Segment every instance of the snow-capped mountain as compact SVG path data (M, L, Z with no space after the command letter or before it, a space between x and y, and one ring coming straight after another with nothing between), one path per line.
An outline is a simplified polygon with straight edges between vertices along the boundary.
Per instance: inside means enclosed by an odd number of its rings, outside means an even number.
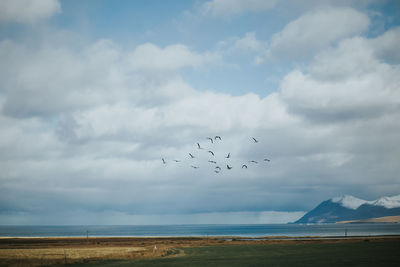
M340 221L354 220L358 220L379 217L400 215L400 195L389 197L382 197L376 200L370 201L357 198L346 194L345 196L335 197L325 201L320 204L297 221L294 223L332 223Z
M349 195L348 195L337 197L330 199L333 202L341 204L343 207L356 210L359 207L364 204L368 204L376 206L380 206L384 207L388 209L395 208L399 208L400 206L400 195L389 197L382 197L376 200L372 201L368 201L354 197Z

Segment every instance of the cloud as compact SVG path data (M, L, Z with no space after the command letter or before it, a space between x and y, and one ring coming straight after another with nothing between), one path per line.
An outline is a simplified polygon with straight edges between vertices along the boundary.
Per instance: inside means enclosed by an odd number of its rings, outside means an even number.
M0 22L6 22L28 24L32 24L45 19L49 18L54 15L61 12L61 6L58 0L4 0L0 2Z
M270 9L274 7L277 1L275 0L247 0L249 1L241 0L212 0L204 3L201 7L201 12L206 15L209 15L217 17L221 16L226 17L237 15L248 12L258 12Z
M367 30L370 23L368 16L352 8L339 8L327 7L313 10L303 15L286 25L282 31L273 35L266 55L266 59L272 58L295 59L306 58L309 54L313 54L317 51L320 51L333 43L350 36L358 35Z
M237 38L234 42L232 48L233 50L246 51L255 51L259 50L263 46L262 42L257 39L256 36L255 32L248 32L241 38Z
M310 72L306 73L296 70L286 75L281 84L280 91L282 96L288 104L290 110L309 119L328 122L345 120L373 118L377 116L382 116L387 113L398 112L400 105L400 95L397 89L399 83L400 71L398 67L381 61L377 56L382 47L387 47L384 41L379 47L375 43L383 38L369 39L356 37L341 41L336 48L330 49L317 55L309 68Z
M0 75L4 89L7 95L3 108L6 114L17 117L38 116L63 112L75 109L88 107L98 104L112 104L120 100L121 95L131 98L133 102L144 104L148 101L165 101L169 95L174 97L179 93L184 94L186 90L190 90L176 75L177 70L187 67L199 67L205 64L211 64L219 61L218 55L206 52L202 53L191 52L185 45L172 45L162 49L150 43L140 45L132 51L124 51L109 40L100 40L83 48L78 52L63 46L54 47L50 45L34 51L30 47L7 40L0 42L0 53L3 59L3 63L0 67L3 71ZM42 105L44 100L47 105Z
M395 28L387 31L380 36L376 38L371 40L371 46L373 47L374 51L378 57L384 60L388 61L392 63L399 63L400 59L400 52L398 48L398 44L400 41L400 26Z
M190 51L189 48L184 45L176 44L168 46L162 49L151 43L146 43L135 48L135 49L129 56L129 60L131 64L132 68L146 70L160 70L164 71L171 70L177 70L186 67L197 67L213 61L218 60L218 55L207 52L203 53L202 54Z

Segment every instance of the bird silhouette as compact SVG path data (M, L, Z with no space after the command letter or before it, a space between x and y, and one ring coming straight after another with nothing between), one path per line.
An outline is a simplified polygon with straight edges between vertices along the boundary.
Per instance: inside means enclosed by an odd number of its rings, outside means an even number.
M162 158L163 164L166 164L166 162L164 158Z
M214 170L215 173L219 173L221 171Z
M264 161L270 162L270 159L265 158Z
M180 160L174 159L175 162L180 162Z
M215 136L214 139L217 140L217 139L221 140L221 137L219 136Z
M228 171L229 170L233 168L234 167L232 167L228 165L227 166Z
M256 144L257 143L259 142L259 141L253 137L252 138Z
M216 161L208 160L208 162L216 164Z
M207 151L210 153L214 156L215 156L213 151Z
M216 166L215 169L218 169L220 172L221 168L218 166Z
M211 142L212 143L213 143L213 139L211 137L207 137L207 140L208 138Z
M204 149L199 145L201 144L197 143L198 149Z
M257 164L258 162L254 160L253 160L249 161L249 162Z
M195 156L193 156L190 152L189 154L191 158L195 158Z
M242 168L246 168L247 169L248 168L247 165L244 164L243 163Z
M200 167L192 165L191 166L192 168L197 169Z
M230 158L230 151L227 156L224 158Z

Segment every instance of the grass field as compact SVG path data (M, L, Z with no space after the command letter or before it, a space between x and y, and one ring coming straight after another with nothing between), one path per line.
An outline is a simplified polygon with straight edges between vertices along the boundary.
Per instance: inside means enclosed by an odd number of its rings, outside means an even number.
M130 260L115 260L99 261L83 264L72 264L67 266L101 266L105 267L118 266L400 266L400 244L399 240L389 240L382 242L371 242L366 240L362 242L336 243L311 243L277 244L265 244L227 245L181 248L172 250L170 256L150 259Z

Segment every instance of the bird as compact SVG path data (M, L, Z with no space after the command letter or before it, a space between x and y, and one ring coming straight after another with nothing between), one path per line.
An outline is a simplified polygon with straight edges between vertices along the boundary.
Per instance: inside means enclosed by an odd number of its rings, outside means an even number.
M198 149L204 149L199 145L201 144L197 143Z
M208 138L211 142L212 143L213 143L213 139L211 137L207 137L207 140Z
M227 156L224 158L230 158L230 151Z
M189 154L191 158L195 158L195 156L193 156L190 152Z
M259 141L253 137L252 138L256 144L257 143L259 142Z
M244 164L243 163L242 168L246 168L247 169L248 168L247 165Z
M215 173L219 173L221 171L214 170Z
M258 162L254 160L250 160L252 161L248 161L256 164L258 163Z
M218 166L216 166L215 169L218 169L220 172L221 168Z
M191 166L192 168L197 169L200 167L192 165Z
M213 152L214 151L207 151L210 153L214 156L215 156Z
M227 166L228 171L229 170L233 168L234 167L232 167L228 165Z
M162 158L163 164L166 164L166 162L164 158Z
M180 160L174 159L175 162L180 162Z
M214 139L217 140L217 139L221 140L221 137L219 136L215 136Z
M265 158L264 161L266 161L270 162L270 159Z
M209 160L208 162L216 164L216 161Z

